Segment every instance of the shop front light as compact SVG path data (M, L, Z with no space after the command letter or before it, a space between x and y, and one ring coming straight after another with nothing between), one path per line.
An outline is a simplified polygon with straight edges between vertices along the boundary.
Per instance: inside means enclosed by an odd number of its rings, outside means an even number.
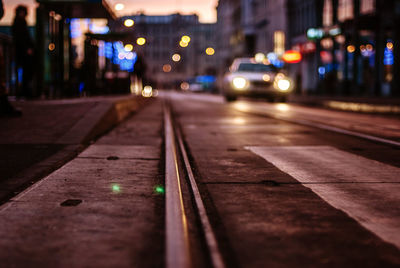
M244 90L248 85L248 80L242 77L235 77L232 81L233 87L238 90Z

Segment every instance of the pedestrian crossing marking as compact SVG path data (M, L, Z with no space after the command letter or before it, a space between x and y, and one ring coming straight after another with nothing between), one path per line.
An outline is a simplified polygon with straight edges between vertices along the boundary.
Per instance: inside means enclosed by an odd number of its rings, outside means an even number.
M334 207L343 211L367 229L371 231L384 240L395 245L400 249L400 168L395 167L372 160L328 146L296 146L274 147L251 147L247 149L260 156L310 189L320 197Z

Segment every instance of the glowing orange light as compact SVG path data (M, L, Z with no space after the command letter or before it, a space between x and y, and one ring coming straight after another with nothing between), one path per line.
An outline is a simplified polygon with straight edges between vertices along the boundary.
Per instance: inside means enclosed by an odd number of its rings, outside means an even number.
M182 82L180 86L181 89L185 91L188 90L189 90L190 86L187 82Z
M167 64L163 65L163 71L165 72L169 72L173 69L172 68L170 64Z
M354 47L356 46L350 45L348 47L347 45L347 50L350 54L351 53L355 52L356 48Z
M297 63L301 61L302 59L301 53L297 51L293 50L289 50L285 52L282 57L283 61L287 62L288 63Z
M55 50L55 44L54 43L50 43L48 47L49 50L51 51Z
M394 45L393 44L392 42L388 42L386 45L386 47L390 50L392 50Z

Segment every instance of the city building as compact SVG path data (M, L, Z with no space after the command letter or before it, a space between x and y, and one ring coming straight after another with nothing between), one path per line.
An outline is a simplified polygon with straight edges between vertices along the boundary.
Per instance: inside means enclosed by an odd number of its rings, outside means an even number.
M287 24L287 17L286 0L275 1L269 0L219 0L217 10L217 32L220 37L219 42L219 60L220 76L224 73L235 57L253 57L258 53L268 54L273 53L276 58L281 57L286 48Z
M319 47L314 36L307 36L307 32L310 30L309 34L314 30L319 34L318 30L322 25L322 15L321 0L287 0L287 47L291 49L299 51L302 55L302 59L299 63L287 66L292 77L294 77L296 82L296 91L300 94L309 94L316 91L319 86L319 78L318 74L319 60L318 53Z
M127 16L120 18L120 26L111 28L116 31L122 31L130 34L133 49L144 61L146 65L146 78L151 85L160 88L164 88L179 87L182 82L198 76L211 75L215 75L217 60L214 54L218 52L216 45L216 25L200 23L197 15L183 15L177 14L154 16L139 14L140 15Z
M83 64L83 56L84 52L83 48L85 40L83 31L79 33L83 43L81 45L82 52L77 51L77 46L73 43L74 35L77 31L74 27L73 23L75 18L104 18L107 25L107 19L112 19L116 17L106 1L100 0L61 1L53 0L37 0L38 4L37 10L36 41L37 45L36 54L37 59L36 78L36 91L33 95L38 96L42 95L51 97L68 96L76 96L85 86L82 82L90 71L83 73L76 69L78 64L81 68ZM88 22L87 27L94 24Z
M397 74L399 66L399 42L399 29L395 26L399 23L400 9L400 1L392 0L387 1L377 0L336 0L314 1L302 1L290 0L288 4L289 15L288 15L290 46L303 54L303 60L293 71L301 78L303 94L314 93L328 95L384 96L390 96L399 95L399 79Z

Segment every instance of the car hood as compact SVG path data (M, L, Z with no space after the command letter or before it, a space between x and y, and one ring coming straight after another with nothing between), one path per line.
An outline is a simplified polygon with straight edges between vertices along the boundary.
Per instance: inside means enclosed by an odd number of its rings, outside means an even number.
M261 81L263 80L263 76L267 74L268 75L270 76L271 81L275 78L276 74L277 73L271 72L231 72L233 73L228 73L225 75L226 79L231 80L236 77L241 77L245 78L250 81Z

